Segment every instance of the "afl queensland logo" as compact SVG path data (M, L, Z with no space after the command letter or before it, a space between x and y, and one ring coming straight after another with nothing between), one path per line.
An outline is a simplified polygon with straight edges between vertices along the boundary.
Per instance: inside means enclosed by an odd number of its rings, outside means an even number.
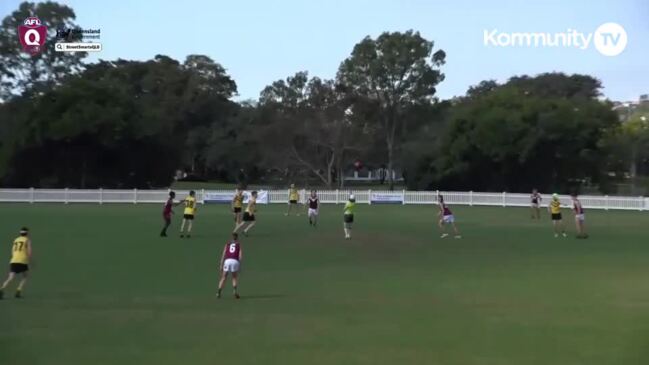
M32 55L39 53L45 43L47 34L47 27L41 23L41 21L36 17L30 17L25 19L22 25L18 27L18 33L20 41L24 51Z

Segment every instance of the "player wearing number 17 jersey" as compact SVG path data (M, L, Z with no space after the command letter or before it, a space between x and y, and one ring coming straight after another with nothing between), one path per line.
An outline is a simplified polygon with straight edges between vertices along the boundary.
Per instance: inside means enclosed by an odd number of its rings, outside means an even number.
M218 287L217 298L221 298L222 290L230 272L232 275L232 282L235 299L240 299L238 291L238 274L243 256L241 246L238 240L238 233L232 233L232 240L225 245L223 251L220 263L221 276Z
M32 250L31 241L28 236L28 228L24 227L20 231L20 235L14 241L12 247L12 254L10 264L10 268L8 277L0 289L0 299L3 298L4 289L12 282L16 275L21 274L22 278L16 290L15 297L18 298L22 298L22 290L27 281L29 266L32 254Z
M184 234L185 225L187 224L187 228L186 237L190 239L193 225L193 222L195 215L197 207L196 208L197 201L195 195L195 191L189 191L189 195L184 201L185 206L183 214L183 220L181 224L180 232L180 236L182 239L185 235Z

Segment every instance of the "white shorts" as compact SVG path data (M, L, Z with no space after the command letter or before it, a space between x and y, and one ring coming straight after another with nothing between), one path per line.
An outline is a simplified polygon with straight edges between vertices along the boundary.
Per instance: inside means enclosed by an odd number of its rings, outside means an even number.
M313 217L318 215L318 211L315 209L309 208L308 211L308 215L309 217Z
M228 272L235 273L239 271L240 264L238 260L230 258L229 258L224 261L223 268L223 272Z
M576 214L575 217L575 219L582 222L585 221L585 215L583 214Z
M534 208L538 208L540 207L539 203L531 203L531 207Z
M446 223L454 223L454 217L451 213L451 215L444 215L443 218L443 222Z

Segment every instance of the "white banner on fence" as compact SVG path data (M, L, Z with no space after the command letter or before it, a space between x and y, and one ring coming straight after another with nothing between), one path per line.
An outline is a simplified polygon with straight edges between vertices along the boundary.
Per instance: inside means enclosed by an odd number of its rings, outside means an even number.
M234 191L230 192L206 192L203 199L203 203L216 203L227 204L231 203L234 196ZM257 201L260 204L269 204L268 191L263 190L258 192ZM244 203L248 203L250 196L250 191L244 191Z
M404 194L401 192L372 192L370 198L371 204L403 204L404 200Z

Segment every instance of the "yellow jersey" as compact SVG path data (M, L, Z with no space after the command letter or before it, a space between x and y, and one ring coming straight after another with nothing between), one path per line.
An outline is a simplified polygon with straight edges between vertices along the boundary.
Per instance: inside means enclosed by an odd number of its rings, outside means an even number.
M354 214L353 211L355 207L355 203L350 201L347 201L344 207L344 215L352 215Z
M289 200L291 201L295 201L299 200L299 193L297 189L293 188L289 190Z
M243 200L244 198L243 194L240 193L235 195L233 199L233 206L236 208L242 208L243 204Z
M29 264L29 258L28 251L29 241L28 237L24 236L20 236L14 240L12 248L12 255L10 263Z
M185 205L184 214L187 215L195 215L196 209L196 198L191 196L188 196L185 200Z
M550 203L550 209L552 214L557 214L561 212L561 205L560 201L556 200L552 200Z
M256 211L256 198L255 198L251 196L247 206L246 211L247 212L251 215L254 215Z

